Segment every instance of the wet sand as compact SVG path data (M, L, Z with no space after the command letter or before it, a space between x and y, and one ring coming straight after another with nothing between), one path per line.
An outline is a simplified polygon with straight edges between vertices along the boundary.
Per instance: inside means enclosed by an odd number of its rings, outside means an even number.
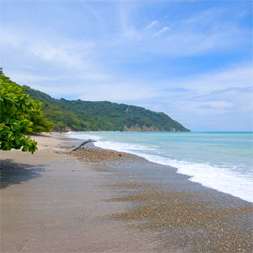
M40 145L40 149L35 155L25 154L17 151L7 152L0 152L1 184L0 192L1 216L1 252L119 252L148 252L253 252L253 204L204 187L198 184L190 182L187 177L176 173L176 169L151 163L141 158L124 153L99 149L91 147L71 153L71 148L77 145L78 141L67 139L58 134L56 137L36 137Z

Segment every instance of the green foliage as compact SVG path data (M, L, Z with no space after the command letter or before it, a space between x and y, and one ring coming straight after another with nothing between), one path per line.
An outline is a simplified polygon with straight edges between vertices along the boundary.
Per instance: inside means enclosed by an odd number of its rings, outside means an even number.
M28 151L33 153L37 149L36 142L26 135L34 133L45 131L49 131L53 125L45 118L41 109L41 103L31 98L31 96L26 93L24 88L11 81L8 77L1 73L0 76L0 150L20 149L23 151Z
M72 101L64 99L55 99L42 92L25 87L28 94L30 94L34 99L38 99L42 102L45 115L54 123L54 129L58 131L75 130L86 130L97 131L101 130L108 131L130 131L128 130L145 131L149 130L152 131L190 131L176 121L172 119L167 115L163 113L159 113L148 110L141 107L133 106L102 101L100 102L94 102L78 100Z

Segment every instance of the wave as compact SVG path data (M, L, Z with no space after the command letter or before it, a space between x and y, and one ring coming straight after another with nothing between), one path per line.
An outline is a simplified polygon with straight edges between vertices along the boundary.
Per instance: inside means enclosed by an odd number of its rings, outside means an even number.
M150 161L160 164L164 165L168 165L176 168L178 173L190 176L189 180L193 182L199 183L204 186L226 193L230 194L234 196L253 203L253 182L241 174L231 170L230 168L216 166L203 163L195 163L177 160L159 156L155 155L144 154L143 157Z
M199 183L204 186L226 193L230 194L234 196L253 203L253 182L244 175L230 168L217 166L204 163L197 163L173 159L157 154L156 146L147 146L139 144L125 143L119 142L105 141L99 136L80 133L81 134L75 133L72 136L76 138L83 139L90 138L95 139L98 141L94 144L98 147L106 149L110 149L123 152L127 152L144 158L149 161L159 164L164 165L171 166L176 168L178 173L190 176L189 180L193 182Z
M104 141L98 141L94 144L98 147L100 147L106 149L110 149L118 151L132 153L137 153L133 151L150 151L155 150L155 148L154 146L148 147L143 145L137 144L122 143L118 142Z
M90 139L95 140L97 141L102 139L101 137L97 135L91 134L80 132L74 132L70 131L66 133L67 136L71 138L79 139L83 140Z

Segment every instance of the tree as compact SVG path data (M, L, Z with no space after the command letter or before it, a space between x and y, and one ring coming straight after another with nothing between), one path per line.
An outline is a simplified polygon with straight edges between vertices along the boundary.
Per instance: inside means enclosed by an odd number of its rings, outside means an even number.
M31 98L25 91L24 87L20 86L13 82L7 77L2 73L0 73L0 150L20 149L23 151L28 151L33 153L37 148L37 143L29 137L29 134L51 130L52 123L47 120L44 116L41 109L41 103Z

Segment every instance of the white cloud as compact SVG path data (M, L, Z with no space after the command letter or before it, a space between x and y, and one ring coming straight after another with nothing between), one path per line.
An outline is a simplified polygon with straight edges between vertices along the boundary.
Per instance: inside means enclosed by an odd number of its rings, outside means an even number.
M145 28L144 30L147 30L152 29L158 26L159 25L159 21L158 20L154 20L148 24Z
M251 63L242 63L239 65L217 71L210 71L206 73L193 76L180 77L176 80L165 80L156 85L160 88L158 96L153 99L145 101L145 105L157 111L164 111L181 122L192 129L199 129L248 130L253 128L253 99L253 76ZM235 114L238 119L235 123Z
M240 26L240 24L232 21L228 22L225 22L223 17L225 10L209 9L199 13L184 17L180 19L166 21L158 20L152 20L149 24L142 27L139 25L135 25L136 21L132 16L133 9L129 8L121 8L120 14L121 22L122 41L118 43L119 47L128 47L131 52L139 54L142 53L148 53L160 55L166 55L172 57L181 57L199 55L214 52L229 51L233 49L237 49L238 46L249 42L250 30ZM141 44L141 50L136 51L140 42Z
M223 101L206 101L208 102L203 102L199 105L197 105L201 108L205 110L207 109L208 110L215 110L216 112L217 113L221 113L222 111L222 113L229 109L230 109L234 106L233 105L231 102Z
M118 82L107 84L102 84L90 87L83 87L82 91L82 95L80 97L81 99L88 100L96 101L103 100L107 100L117 102L123 102L121 101L129 102L133 102L140 101L150 99L157 96L157 90L153 88L149 87L146 86L139 83L134 84L133 82L129 82L123 83L125 82Z
M154 88L146 86L146 85L140 82L132 81L113 80L109 83L104 82L96 83L89 85L86 80L79 79L78 81L76 78L74 83L73 80L67 81L66 78L61 78L57 79L47 80L46 77L42 78L33 80L34 85L32 87L36 89L40 90L58 98L63 97L67 98L69 97L79 99L94 101L111 101L115 102L136 103L142 103L142 101L148 100L159 96L158 90ZM26 82L22 84L28 84Z
M69 40L62 38L56 38L53 36L49 36L45 38L40 36L36 33L31 34L31 33L27 31L19 32L18 30L11 27L6 27L5 29L1 29L0 34L1 39L0 44L1 48L7 48L10 50L15 50L19 52L19 56L18 54L17 57L28 57L33 58L33 60L41 61L50 64L64 67L69 68L77 67L86 68L91 65L90 59L89 59L95 47L94 43L89 42L85 41L77 41Z
M224 88L222 89L233 87L247 87L253 85L253 65L249 63L242 64L218 71L211 71L211 72L190 77L189 76L185 79L176 83L182 87L195 89L202 93L204 92L208 92L219 89Z
M154 35L152 36L157 37L161 35L164 34L168 31L170 30L168 26L164 26L166 27L163 27L155 33L154 34Z
M26 85L33 83L43 82L46 83L46 82L54 80L54 81L59 80L59 76L49 76L51 77L36 74L28 73L30 72L18 71L11 71L6 74L12 77L10 78L15 81L16 81L21 84Z

